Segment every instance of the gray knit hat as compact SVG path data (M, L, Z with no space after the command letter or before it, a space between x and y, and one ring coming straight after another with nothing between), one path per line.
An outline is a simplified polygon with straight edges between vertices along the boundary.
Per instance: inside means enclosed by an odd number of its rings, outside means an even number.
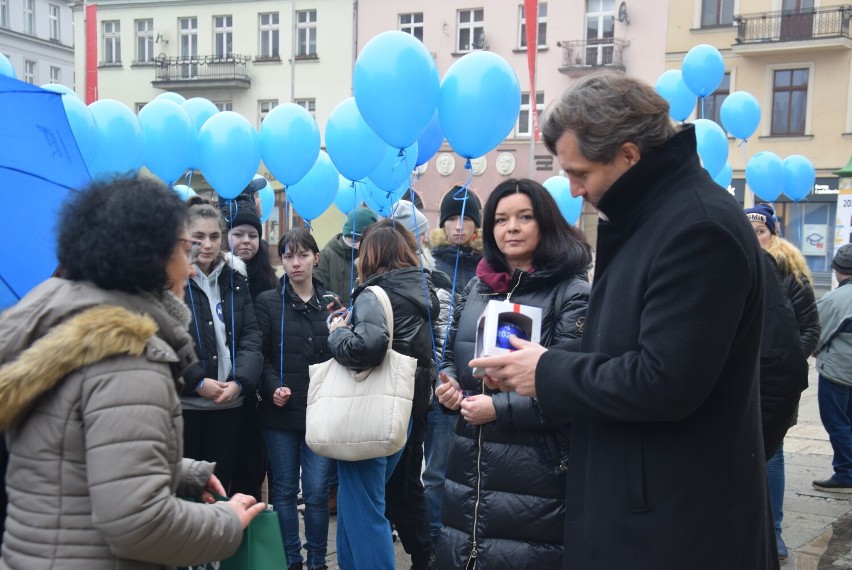
M428 234L429 230L429 222L425 215L420 212L417 208L413 208L411 202L407 200L399 200L395 206L391 217L416 236L420 236Z
M844 275L852 275L852 244L847 244L840 247L836 252L832 262L832 269Z

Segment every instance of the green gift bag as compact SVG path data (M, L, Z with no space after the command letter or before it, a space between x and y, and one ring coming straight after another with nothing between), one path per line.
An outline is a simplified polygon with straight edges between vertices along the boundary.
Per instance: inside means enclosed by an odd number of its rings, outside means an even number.
M239 548L235 554L229 558L220 562L219 570L281 570L288 567L277 515L273 510L265 510L254 518L244 533L243 539Z

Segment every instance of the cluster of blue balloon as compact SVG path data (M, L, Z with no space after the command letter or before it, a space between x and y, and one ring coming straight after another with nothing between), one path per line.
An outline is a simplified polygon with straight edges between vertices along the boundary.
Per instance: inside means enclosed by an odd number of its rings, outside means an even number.
M761 109L757 100L750 92L736 91L727 96L720 107L719 113L722 126L702 116L694 121L698 152L704 167L720 186L727 188L732 181L732 169L728 161L729 144L726 132L746 144L761 122ZM656 91L669 102L670 116L677 121L684 121L694 112L699 98L703 115L703 99L717 90L724 77L725 65L721 53L713 46L702 44L691 49L685 56L681 70L669 70L662 74L656 83ZM815 171L811 161L800 155L793 155L783 161L772 152L759 152L750 159L746 166L746 181L755 195L766 201L773 201L783 192L793 200L797 201L805 198L812 189L815 179Z

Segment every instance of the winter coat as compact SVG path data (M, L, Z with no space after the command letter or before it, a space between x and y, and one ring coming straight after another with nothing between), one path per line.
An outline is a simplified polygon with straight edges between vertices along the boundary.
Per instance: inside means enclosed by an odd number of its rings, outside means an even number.
M816 365L820 375L831 381L844 386L852 386L852 283L852 279L847 278L835 289L824 294L817 303L821 326L821 334L817 350Z
M814 353L819 342L820 330L819 316L812 286L806 277L800 275L801 284L791 272L782 277L787 295L791 302L797 321L800 333L800 340L806 358Z
M226 558L235 552L243 535L238 516L224 504L208 505L182 500L176 497L199 496L213 470L213 464L183 459L181 404L178 397L179 373L195 360L191 338L161 302L117 291L104 291L88 283L49 279L0 317L0 397L3 401L0 429L6 428L10 455L7 481L9 504L0 568L22 570L53 569L140 570L193 565ZM172 303L184 310L182 304L174 297Z
M443 271L437 270L433 270L430 274L432 282L439 304L439 313L433 323L433 333L438 361L440 363L443 357L445 337L448 331L449 317L454 305L451 295L452 285L449 277ZM460 297L460 291L456 291L456 300Z
M758 365L763 312L763 260L752 228L734 199L715 184L699 163L693 126L686 126L659 147L643 152L641 159L612 184L597 204L603 218L599 221L596 267L580 353L549 350L540 357L535 371L537 400L547 418L573 422L567 486L564 567L600 570L634 568L661 570L740 568L754 570L779 567L768 498L760 421Z
M455 274L455 292L459 294L466 286L476 275L476 268L483 255L483 246L481 238L474 239L469 246L462 246L449 242L443 229L436 229L432 235L432 248L431 253L435 260L435 267L448 275L451 280ZM456 274L456 259L458 253L458 268Z
M218 378L218 354L214 318L221 318L225 323L228 347L236 346L236 356L231 355L232 362L236 362L236 378L232 377L234 368L227 381L236 380L243 387L240 395L230 408L240 405L243 398L254 397L254 391L258 388L263 365L262 340L257 324L244 264L238 257L225 254L226 263L217 280L221 299L222 315L213 316L207 296L193 279L188 280L184 300L194 314L188 330L196 344L198 362L184 373L185 385L180 395L189 409L221 409L221 406L204 399L194 391L203 378ZM232 344L232 317L234 323L233 328L238 332ZM231 289L233 281L233 296Z
M390 299L393 312L394 339L392 348L401 354L417 358L412 416L417 417L426 411L431 402L433 381L436 371L432 348L430 323L438 316L439 305L428 274L418 267L394 270L370 277L354 291L350 326L337 328L329 336L329 346L332 356L342 365L351 369L362 370L378 366L383 360L388 347L388 329L383 310L374 294L365 288L375 284L382 287Z
M321 252L318 266L314 272L314 277L321 282L328 292L332 292L338 296L344 306L350 306L353 283L357 284L357 265L354 266L355 275L353 280L353 255L357 260L357 250L348 246L343 240L342 234L336 234L325 246Z
M589 292L589 283L557 264L528 273L515 270L507 293L497 293L478 277L469 283L454 311L453 323L448 336L443 372L459 381L463 389L492 395L497 421L477 426L459 420L456 424L448 456L443 508L443 526L437 551L439 569L463 569L473 557L476 570L512 569L517 568L558 569L562 563L565 480L569 433L566 426L555 426L543 417L535 399L484 388L481 380L474 377L467 363L473 358L478 319L489 301L508 299L515 303L542 308L541 344L545 346L574 342L581 336Z
M262 428L305 431L307 397L310 378L308 372L309 365L325 361L331 357L328 347L328 326L326 320L329 314L321 297L326 292L318 282L314 280L314 296L306 303L295 293L284 275L277 289L261 293L256 300L255 310L259 327L263 337L264 368L262 378L259 422ZM284 407L274 406L272 395L282 384L280 373L282 361L284 370L283 385L290 388L292 393ZM281 287L286 286L286 310L284 314L284 331L283 354L281 354L282 300Z
M776 263L770 254L764 252L764 319L760 350L760 392L762 427L765 457L771 458L780 446L796 412L802 391L807 388L809 366L801 345L799 323L781 279Z

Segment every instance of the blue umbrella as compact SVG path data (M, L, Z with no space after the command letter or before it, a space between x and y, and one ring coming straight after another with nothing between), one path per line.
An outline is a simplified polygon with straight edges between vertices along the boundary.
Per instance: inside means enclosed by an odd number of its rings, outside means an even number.
M53 274L57 266L55 251L55 224L60 207L70 193L90 183L90 177L69 125L60 95L0 74L0 195L5 213L0 232L0 310L14 303L36 285Z

